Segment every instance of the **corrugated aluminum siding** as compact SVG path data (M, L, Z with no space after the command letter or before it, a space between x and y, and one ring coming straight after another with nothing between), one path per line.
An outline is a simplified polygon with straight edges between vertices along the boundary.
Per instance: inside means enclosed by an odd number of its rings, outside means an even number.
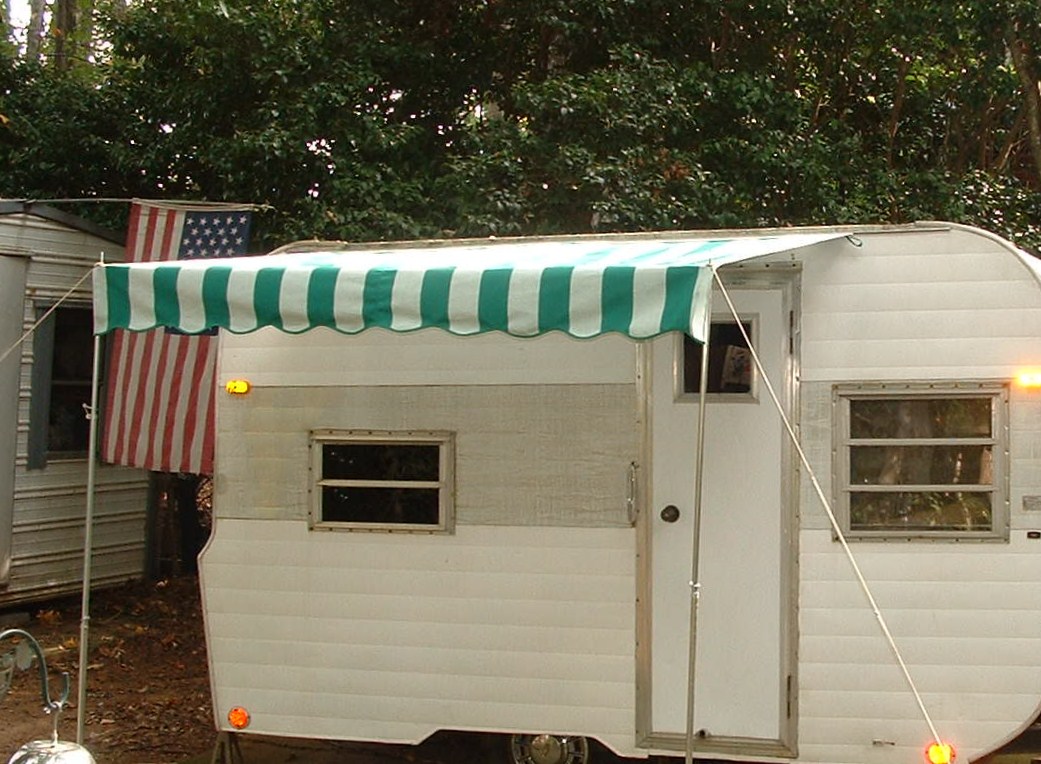
M10 527L0 527L0 533L8 536L11 552L9 581L0 587L0 604L43 598L59 593L76 591L81 587L87 462L85 458L50 461L44 469L28 469L29 414L34 351L32 337L23 344L17 399L3 405L18 405L13 495L0 498L12 502ZM106 260L122 260L123 247L99 237L60 223L30 215L0 215L0 252L26 258L29 262L20 329L28 330L37 318L38 308L45 308L64 296L103 254ZM102 585L142 576L145 565L145 533L148 492L148 476L141 471L102 465L97 474L93 571L94 582ZM87 279L71 294L71 304L90 307L90 283Z
M23 257L0 256L0 353L9 353L0 364L0 588L8 582L10 571L14 484L14 464L16 455L18 402L20 385L21 356L13 349L22 333L22 307L28 261Z

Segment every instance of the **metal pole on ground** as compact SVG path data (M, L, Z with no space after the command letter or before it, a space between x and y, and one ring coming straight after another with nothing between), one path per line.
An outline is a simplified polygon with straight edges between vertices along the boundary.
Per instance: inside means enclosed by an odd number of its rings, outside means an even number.
M692 539L691 551L690 596L688 643L688 672L686 706L685 764L692 764L694 740L695 683L696 665L698 610L700 595L699 560L705 433L706 409L712 308L711 289L708 296L705 323L705 338L702 347L700 374L698 425L696 448L695 475L691 533Z
M76 743L82 745L84 736L86 709L87 671L89 652L89 622L92 567L93 528L97 458L97 448L99 409L99 385L101 362L101 342L100 335L94 334L92 378L90 407L87 413L89 418L88 459L84 536L79 664L77 691L77 722Z

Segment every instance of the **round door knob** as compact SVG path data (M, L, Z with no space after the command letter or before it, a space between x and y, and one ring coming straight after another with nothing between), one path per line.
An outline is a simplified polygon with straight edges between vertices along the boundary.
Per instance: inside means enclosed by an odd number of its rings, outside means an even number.
M664 507L660 512L660 516L663 521L669 523L675 523L679 518L680 512L677 506L671 504Z

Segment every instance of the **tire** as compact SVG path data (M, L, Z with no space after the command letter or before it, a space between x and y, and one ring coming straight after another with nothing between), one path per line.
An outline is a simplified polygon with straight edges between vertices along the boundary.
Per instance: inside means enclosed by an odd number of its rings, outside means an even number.
M545 734L518 734L511 736L510 743L511 760L513 764L586 764L590 761L588 740L583 736L565 736Z

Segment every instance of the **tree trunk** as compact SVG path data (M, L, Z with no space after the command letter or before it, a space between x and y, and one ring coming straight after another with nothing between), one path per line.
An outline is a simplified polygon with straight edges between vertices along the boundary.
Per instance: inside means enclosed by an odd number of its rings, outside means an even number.
M80 56L85 59L89 59L94 52L94 19L93 15L94 5L94 0L78 0L77 19L77 31L76 35L77 47Z
M889 123L887 132L888 136L886 154L887 168L892 169L894 165L894 156L896 137L900 126L901 114L906 96L907 82L907 76L912 62L910 56L900 53L901 60L897 70L897 79L895 85L893 103L890 113Z
M1006 138L998 154L995 169L999 172L1003 173L1008 169L1012 156L1017 144L1020 140L1020 135L1026 130L1025 119L1025 113L1020 109L1012 126L1007 132Z
M93 33L93 14L94 0L55 0L52 15L52 25L54 40L54 63L57 68L66 70L78 63L87 63L92 53Z
M57 69L68 70L76 49L77 4L76 0L55 0L52 15L52 24L54 43L53 61Z
M44 0L30 0L30 16L26 34L26 58L31 61L38 61L42 52L42 44L44 32Z
M1041 187L1041 83L1033 66L1035 58L1028 42L1019 35L1017 24L1013 22L1006 27L1006 41L1023 93L1023 103L1028 129L1028 139L1035 170L1035 186Z

